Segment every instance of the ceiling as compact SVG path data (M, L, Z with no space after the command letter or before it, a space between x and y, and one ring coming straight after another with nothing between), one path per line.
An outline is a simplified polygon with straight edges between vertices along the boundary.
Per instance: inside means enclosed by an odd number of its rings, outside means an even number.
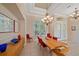
M24 20L24 19L21 13L16 4L17 3L2 3L2 5L10 11L14 16L20 20Z
M24 19L22 13L20 13L24 10L25 10L23 14L26 13L25 15L26 17L26 14L36 15L40 16L44 16L46 12L46 9L48 9L49 14L53 16L53 15L62 16L68 16L73 12L75 8L78 8L79 10L79 3L20 3L22 4L19 3L21 5L23 6L21 7L22 11L20 11L20 10L17 6L18 4L16 5L15 3L11 3L7 4L8 3L4 4L1 4L8 9L8 10L12 12L12 14L13 14L17 17L19 18L17 19ZM20 7L20 6L19 5L19 7Z
M35 7L46 9L48 9L51 4L52 3L35 3Z
M68 16L73 12L75 8L78 8L79 10L79 3L27 3L29 4L25 4L26 8L30 14L36 14L41 15L45 15L47 7L48 9L49 14L53 16L53 15L62 16Z
M40 4L32 3L25 3L24 5L24 9L25 7L28 14L39 15L40 16L45 15L46 11L46 9L44 9L49 7L45 6L49 4L43 4L42 5L39 3ZM42 6L43 5L43 8Z
M57 15L68 16L71 14L72 14L72 13L75 9L76 7L79 11L79 3L53 3L50 7L49 9L49 13L53 15L53 14Z

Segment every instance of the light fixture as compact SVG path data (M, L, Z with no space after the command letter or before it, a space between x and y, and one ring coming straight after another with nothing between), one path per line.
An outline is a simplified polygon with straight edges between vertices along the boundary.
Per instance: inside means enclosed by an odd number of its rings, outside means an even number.
M49 16L47 12L45 16L43 19L40 20L47 25L50 23L52 23L52 19L53 21L54 17Z
M79 9L78 11L76 7L75 10L72 14L73 15L69 15L75 19L77 19L79 16Z

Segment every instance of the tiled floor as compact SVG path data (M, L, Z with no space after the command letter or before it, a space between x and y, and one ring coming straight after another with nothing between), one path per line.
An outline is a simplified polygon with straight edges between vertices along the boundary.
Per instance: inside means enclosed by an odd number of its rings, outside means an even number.
M44 48L40 47L36 41L30 41L32 42L28 42L25 46L23 50L20 55L21 56L50 56L49 50L46 48Z

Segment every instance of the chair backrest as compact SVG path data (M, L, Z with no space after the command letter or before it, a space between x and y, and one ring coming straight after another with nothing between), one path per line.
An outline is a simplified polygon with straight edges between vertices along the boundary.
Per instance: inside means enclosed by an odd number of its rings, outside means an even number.
M29 39L30 37L30 35L28 34L26 34L26 38Z
M47 37L52 38L51 34L49 33L47 33Z
M21 40L21 35L19 33L18 38L18 40Z
M42 37L41 39L38 35L38 43L41 43L42 41Z
M46 46L42 40L42 38L38 36L38 42L42 47L46 47Z
M57 37L53 37L53 39L57 41L58 38Z

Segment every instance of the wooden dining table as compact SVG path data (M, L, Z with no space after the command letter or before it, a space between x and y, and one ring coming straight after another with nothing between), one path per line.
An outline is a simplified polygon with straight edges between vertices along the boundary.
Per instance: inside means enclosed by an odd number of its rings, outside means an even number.
M44 40L43 41L51 51L53 53L54 52L58 55L67 55L65 54L69 51L69 47L68 44L61 41L57 41L52 38L47 38Z

